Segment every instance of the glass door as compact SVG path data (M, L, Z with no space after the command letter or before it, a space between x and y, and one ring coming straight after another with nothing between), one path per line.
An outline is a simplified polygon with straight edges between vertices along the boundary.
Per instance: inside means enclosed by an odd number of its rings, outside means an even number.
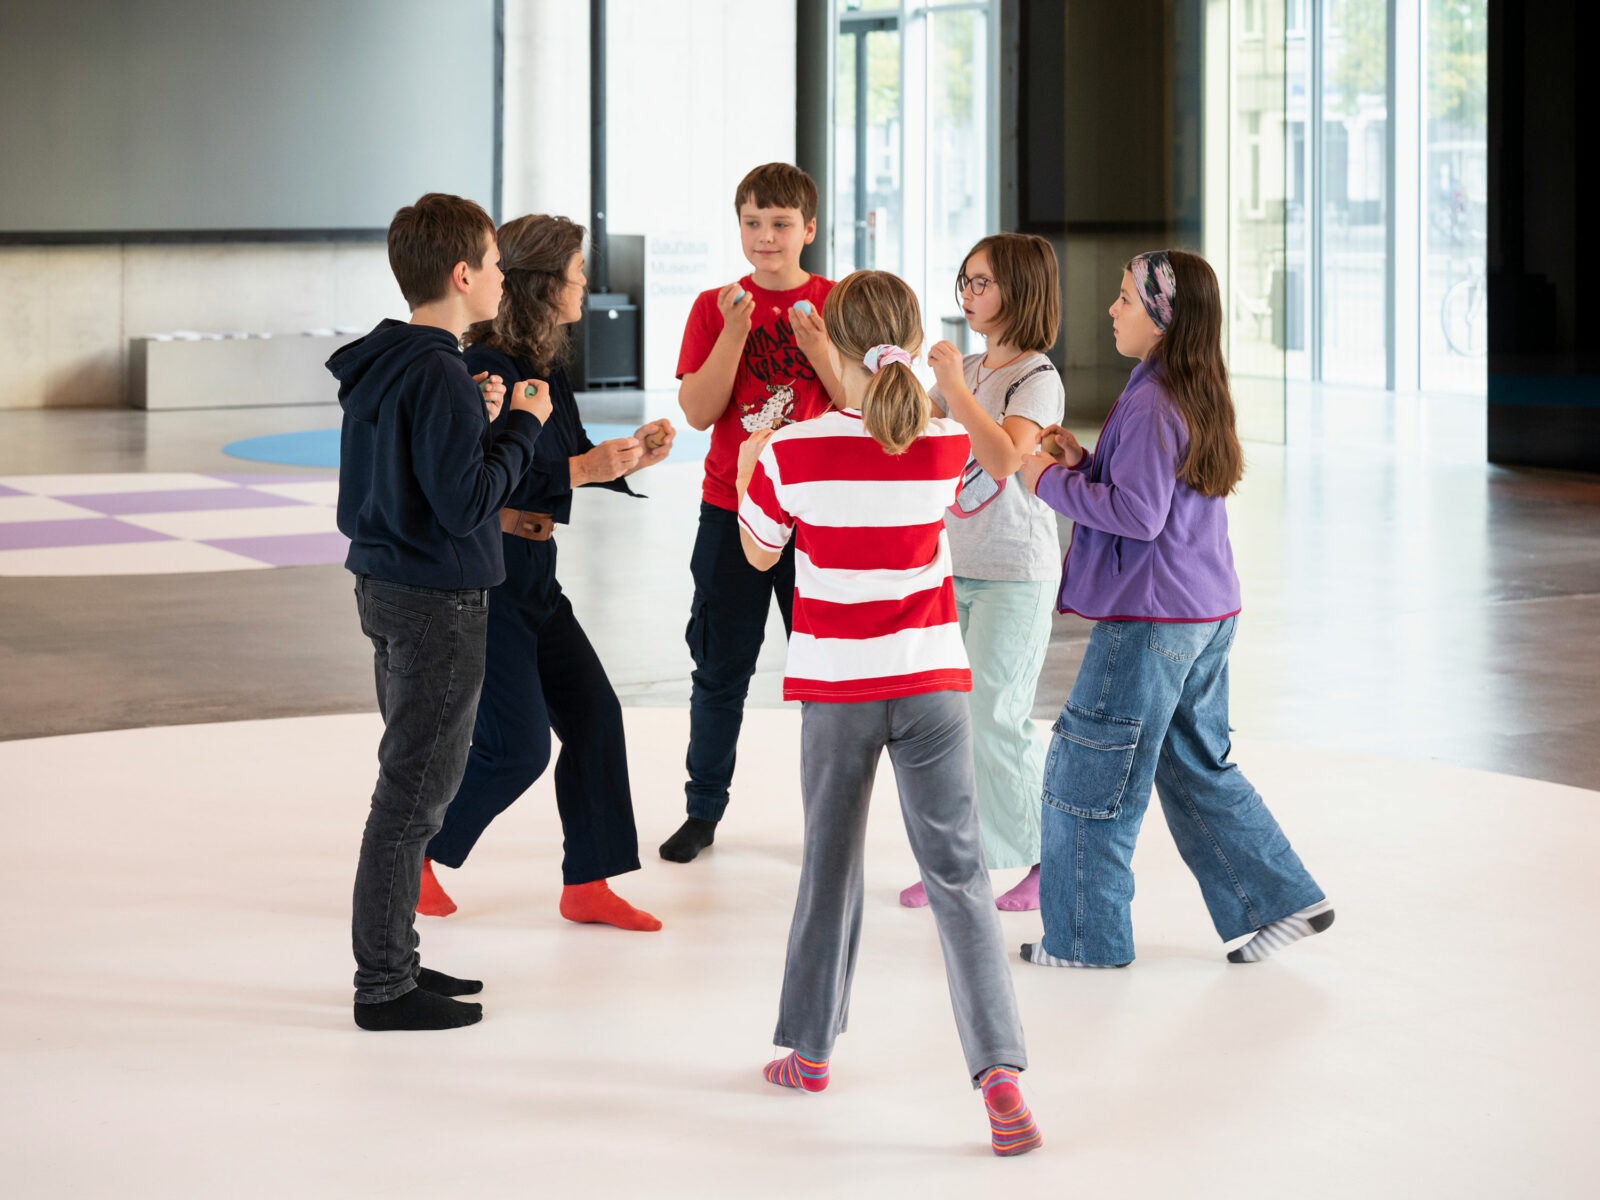
M903 194L902 146L904 126L899 3L869 3L840 13L836 47L833 227L831 231L831 269L836 279L858 269L881 269L898 273L902 270Z

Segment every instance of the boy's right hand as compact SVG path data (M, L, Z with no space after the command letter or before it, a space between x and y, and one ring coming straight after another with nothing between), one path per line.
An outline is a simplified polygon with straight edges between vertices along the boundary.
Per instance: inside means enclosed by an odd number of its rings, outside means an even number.
M529 379L516 382L511 389L510 402L513 409L531 413L543 423L548 422L552 412L552 404L547 383L543 380Z
M755 304L753 296L743 289L742 284L736 282L726 286L717 294L717 307L723 319L725 333L737 338L742 342L748 335L751 329Z

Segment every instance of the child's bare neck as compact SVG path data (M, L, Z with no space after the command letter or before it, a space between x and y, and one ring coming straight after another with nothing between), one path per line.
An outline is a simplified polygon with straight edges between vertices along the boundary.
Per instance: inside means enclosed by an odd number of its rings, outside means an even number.
M443 329L459 339L473 322L472 317L458 304L449 299L422 305L412 311L410 323L416 325L424 325Z
M751 274L752 281L756 286L769 291L787 291L802 287L809 279L811 275L796 263L779 271L753 270Z
M997 339L989 341L986 353L982 363L985 369L994 369L1006 364L1020 357L1024 352L1020 347Z

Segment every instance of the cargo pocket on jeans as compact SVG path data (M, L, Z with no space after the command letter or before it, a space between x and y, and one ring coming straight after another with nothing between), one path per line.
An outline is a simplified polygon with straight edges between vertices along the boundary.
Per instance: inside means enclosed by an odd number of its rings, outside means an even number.
M1111 819L1118 815L1131 771L1142 722L1083 709L1068 703L1056 721L1044 773L1043 802L1073 815L1094 819Z
M390 675L406 675L413 669L431 624L431 617L388 604L369 595L366 611L363 615L363 629L385 658L385 668Z

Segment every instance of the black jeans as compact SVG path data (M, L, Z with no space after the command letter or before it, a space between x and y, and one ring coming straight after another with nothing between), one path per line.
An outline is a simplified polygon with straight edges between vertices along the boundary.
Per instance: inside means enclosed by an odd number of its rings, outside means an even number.
M394 999L414 989L419 964L414 919L425 845L438 827L462 776L483 677L488 595L485 589L449 591L402 585L358 575L356 595L362 630L373 641L377 701L386 728L379 747L379 774L363 836L354 890L352 928L357 1003L375 1003Z
M786 632L791 631L794 584L794 547L791 541L772 570L761 571L751 567L742 550L736 514L703 501L691 565L695 588L686 636L693 662L686 792L688 816L717 822L727 807L746 695L764 637L770 599L776 597Z
M550 761L552 729L562 744L553 783L564 836L563 882L572 886L639 869L621 706L599 660L556 579L556 544L503 535L507 580L492 591L488 624L488 663L464 777L426 854L447 867L460 867L487 826L540 778Z

